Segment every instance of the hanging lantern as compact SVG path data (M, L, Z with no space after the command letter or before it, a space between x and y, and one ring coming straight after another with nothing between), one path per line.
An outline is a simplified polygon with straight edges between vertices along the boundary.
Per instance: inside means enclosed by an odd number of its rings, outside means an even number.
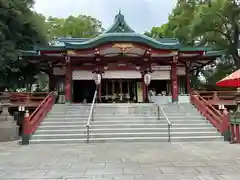
M151 77L150 74L145 74L144 77L144 82L147 86L150 85L151 81Z
M102 84L101 83L101 80L102 78L100 73L96 73L95 75L95 79L93 80L95 80L95 84L98 85Z

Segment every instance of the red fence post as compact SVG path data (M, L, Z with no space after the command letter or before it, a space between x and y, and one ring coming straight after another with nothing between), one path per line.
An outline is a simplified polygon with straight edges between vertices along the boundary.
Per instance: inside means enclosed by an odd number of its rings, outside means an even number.
M230 125L231 137L231 143L234 143L235 141L235 131L234 124L232 124Z
M223 111L223 115L221 127L221 132L224 137L224 141L230 141L228 140L232 137L230 137L229 124L230 123L229 114L227 110L225 108Z
M239 143L240 141L240 135L239 128L239 124L235 124L235 128L236 138L236 143Z
M214 91L213 94L213 100L215 103L219 100L218 96L218 92Z
M22 141L22 145L27 145L29 144L30 136L30 132L29 134L30 130L29 117L30 117L29 112L30 111L26 110L24 118L23 127Z

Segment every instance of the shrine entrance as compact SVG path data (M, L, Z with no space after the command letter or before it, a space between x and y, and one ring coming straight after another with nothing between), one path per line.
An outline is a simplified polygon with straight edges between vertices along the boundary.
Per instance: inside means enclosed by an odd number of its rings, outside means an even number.
M107 103L119 103L134 102L138 102L138 83L140 83L140 78L139 80L135 79L104 79L102 80L101 89L101 98L102 102Z
M95 90L96 90L96 86L94 81L92 80L74 80L73 83L73 102L76 103L91 103L93 99Z

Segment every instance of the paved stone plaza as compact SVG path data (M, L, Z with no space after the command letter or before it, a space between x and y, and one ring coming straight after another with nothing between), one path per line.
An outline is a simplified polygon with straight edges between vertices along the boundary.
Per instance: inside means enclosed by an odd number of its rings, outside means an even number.
M41 180L48 179L54 180L58 179L81 180L87 179L106 180L115 180L174 180L178 179L187 180L240 180L240 145L231 145L222 142L206 143L175 143L171 144L167 143L122 143L100 144L58 145L40 145L20 146L15 142L5 143L0 144L0 180L9 179L14 180L33 179L37 179Z

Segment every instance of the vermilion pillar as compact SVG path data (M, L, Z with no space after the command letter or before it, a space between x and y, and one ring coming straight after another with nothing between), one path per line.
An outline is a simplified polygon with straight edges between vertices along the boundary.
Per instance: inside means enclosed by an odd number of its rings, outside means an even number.
M190 79L190 75L189 66L186 66L186 82L187 94L190 94L191 92L191 88Z
M51 92L55 90L56 80L55 76L53 75L49 75L49 92Z
M177 64L173 62L171 65L171 86L172 98L172 102L177 102L178 100L178 86L177 71Z
M71 62L70 57L66 56L65 59L66 57L66 74L65 89L65 99L66 103L71 103L72 101L72 86L71 88L72 80L72 73Z
M101 82L98 88L98 99L100 103L101 101L101 95L102 97L101 93L102 87L102 85Z
M147 101L146 100L146 86L144 80L144 72L142 75L142 83L141 81L142 86L142 90L143 102Z

